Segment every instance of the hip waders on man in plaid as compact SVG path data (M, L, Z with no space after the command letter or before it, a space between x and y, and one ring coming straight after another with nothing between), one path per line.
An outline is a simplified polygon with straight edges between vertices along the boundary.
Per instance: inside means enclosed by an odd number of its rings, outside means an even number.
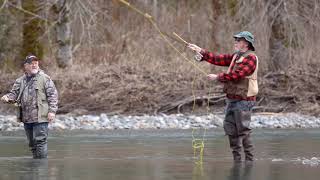
M254 101L232 100L228 99L227 102L226 113L224 123L224 129L226 134L229 138L230 147L232 150L233 157L235 162L241 162L241 152L243 146L246 161L253 161L253 145L250 138L251 130L250 126L251 116L251 110L255 103Z

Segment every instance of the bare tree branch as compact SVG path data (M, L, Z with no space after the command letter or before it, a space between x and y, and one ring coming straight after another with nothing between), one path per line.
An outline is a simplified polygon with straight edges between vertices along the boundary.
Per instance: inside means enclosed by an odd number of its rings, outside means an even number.
M15 5L9 2L6 3L9 5L9 6L14 8L20 11L29 15L34 16L34 17L47 22L49 21L47 19L40 16L36 14L26 10L20 7L18 7Z
M7 4L7 0L4 0L0 8L0 12L3 8L4 10L4 8Z

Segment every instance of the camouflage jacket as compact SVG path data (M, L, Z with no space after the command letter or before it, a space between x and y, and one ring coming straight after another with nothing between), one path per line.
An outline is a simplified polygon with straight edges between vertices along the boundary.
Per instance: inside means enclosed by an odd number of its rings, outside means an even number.
M47 116L48 112L56 113L58 106L57 107L58 101L58 93L56 88L53 82L49 76L45 74L41 69L36 75L30 76L24 75L17 79L14 84L11 91L7 94L10 100L15 101L21 106L22 115L20 120L25 123L42 122L47 122Z

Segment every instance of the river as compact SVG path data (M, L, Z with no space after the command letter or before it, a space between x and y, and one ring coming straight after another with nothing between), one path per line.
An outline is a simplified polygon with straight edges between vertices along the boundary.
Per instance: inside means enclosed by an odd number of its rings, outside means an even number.
M184 180L188 179L197 180L244 180L248 179L257 180L298 180L319 179L320 175L320 129L258 129L253 131L253 139L255 146L255 162L251 164L233 164L231 154L226 137L221 129L208 129L204 138L204 146L203 162L199 163L199 156L194 157L192 145L192 131L188 130L119 130L97 131L51 131L49 142L49 155L48 160L32 160L23 131L13 132L1 132L0 137L0 179L36 180L41 179L59 180L63 179L74 180L96 179L135 180L158 180L171 179ZM199 130L194 133L195 138L202 138L204 130Z

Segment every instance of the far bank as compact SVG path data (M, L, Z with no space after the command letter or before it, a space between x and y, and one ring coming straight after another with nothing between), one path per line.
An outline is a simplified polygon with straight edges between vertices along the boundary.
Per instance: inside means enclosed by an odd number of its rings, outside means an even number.
M108 115L103 113L99 115L84 115L80 116L62 115L58 115L55 121L49 125L50 129L63 131L74 130L110 130L123 129L134 130L157 129L187 129L200 128L202 129L223 128L224 115L222 113L198 115L172 114L168 115L164 114L154 115L128 116L124 115ZM320 128L320 117L305 115L294 113L254 113L250 127L254 129L265 128ZM16 121L16 116L12 115L0 115L0 131L15 131L23 129L23 124Z

